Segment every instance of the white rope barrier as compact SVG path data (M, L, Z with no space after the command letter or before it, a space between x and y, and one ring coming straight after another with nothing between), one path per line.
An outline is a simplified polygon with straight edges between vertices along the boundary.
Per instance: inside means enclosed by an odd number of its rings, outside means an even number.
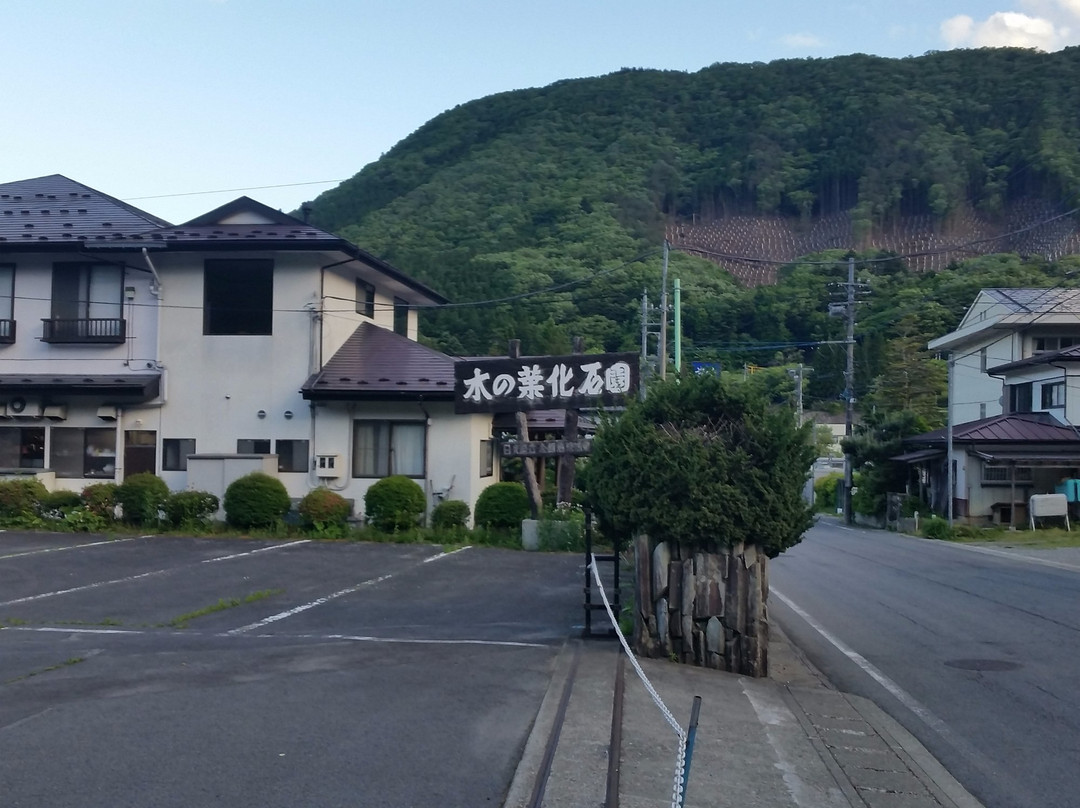
M684 775L687 734L667 707L642 669L621 630L612 609L599 575L594 553L590 557L590 567L607 613L623 648L634 669L650 696L678 737L678 748L671 806L675 808L682 808L685 788Z

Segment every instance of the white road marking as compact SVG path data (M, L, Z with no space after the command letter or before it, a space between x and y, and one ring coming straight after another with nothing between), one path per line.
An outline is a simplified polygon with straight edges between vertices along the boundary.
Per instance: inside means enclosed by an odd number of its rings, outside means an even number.
M306 638L355 641L392 644L454 645L469 645L515 647L540 648L550 648L551 644L534 643L514 641L504 641L469 639L395 638L387 638L371 636L332 634L328 635L298 635ZM273 638L277 635L255 635Z
M103 634L141 634L146 633L142 630L126 629L109 629L87 628L65 627L39 627L17 626L2 626L0 630L51 633Z
M956 740L946 724L895 682L888 677L865 658L826 629L808 613L780 592L775 587L770 587L770 595L775 596L797 614L823 638L847 657L931 728L951 740Z
M291 617L339 598L356 592L364 588L376 585L391 578L395 574L392 573L366 580L331 594L282 612L267 617L257 622L230 630L227 634L234 635L248 632L287 618ZM448 557L469 547L464 547L449 553L440 553L424 559L421 563L427 563Z
M0 556L0 560L4 560L40 554L59 552L68 550L85 548L130 541L137 539L146 538L141 536L122 539L113 539L66 546L53 548L46 548L16 553Z
M1069 571L1080 572L1080 566L1024 554L1023 552L1010 552L982 546L975 546L959 543L949 543L947 546L974 552L982 553L1013 560L1018 560Z
M0 607L14 605L77 592L90 590L114 584L125 583L171 572L173 569L162 569L117 579L97 582L77 587L38 594L21 598L0 602Z
M312 540L305 539L274 545L240 553L208 559L204 559L201 563L214 563L253 555L259 553L288 548L307 543Z

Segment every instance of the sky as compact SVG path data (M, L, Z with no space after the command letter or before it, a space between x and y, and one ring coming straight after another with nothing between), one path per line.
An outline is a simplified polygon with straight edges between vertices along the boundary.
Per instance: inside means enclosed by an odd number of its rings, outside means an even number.
M695 72L718 62L744 63L859 53L901 58L949 48L1016 45L1051 51L1080 43L1080 0L651 0L37 0L0 0L0 183L59 173L174 223L182 223L245 194L287 212L355 174L435 116L458 105L491 94L637 67Z

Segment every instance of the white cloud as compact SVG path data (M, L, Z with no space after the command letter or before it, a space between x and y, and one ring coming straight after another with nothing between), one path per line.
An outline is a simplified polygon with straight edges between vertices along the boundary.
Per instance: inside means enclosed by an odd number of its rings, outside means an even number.
M1020 0L1021 4L1032 13L1005 11L996 12L980 22L966 15L958 15L942 22L940 28L941 37L949 47L1022 47L1053 51L1079 42L1076 25L1080 20L1080 0Z
M788 47L798 49L819 48L824 46L825 42L815 35L807 33L796 33L783 36L780 41Z

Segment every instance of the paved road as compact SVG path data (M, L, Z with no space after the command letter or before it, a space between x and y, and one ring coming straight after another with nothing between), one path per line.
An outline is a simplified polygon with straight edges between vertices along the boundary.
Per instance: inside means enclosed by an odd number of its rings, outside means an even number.
M546 688L558 648L581 619L581 557L473 548L447 555L430 546L142 538L96 544L86 537L0 534L0 795L2 808L255 806L499 806ZM184 629L169 624L182 615L253 594L266 596L192 619Z
M802 543L772 562L770 610L791 638L840 689L871 698L908 728L987 808L1064 808L1080 804L1080 563L1073 552L1022 555L917 539L889 533L846 528L827 518L810 531Z

